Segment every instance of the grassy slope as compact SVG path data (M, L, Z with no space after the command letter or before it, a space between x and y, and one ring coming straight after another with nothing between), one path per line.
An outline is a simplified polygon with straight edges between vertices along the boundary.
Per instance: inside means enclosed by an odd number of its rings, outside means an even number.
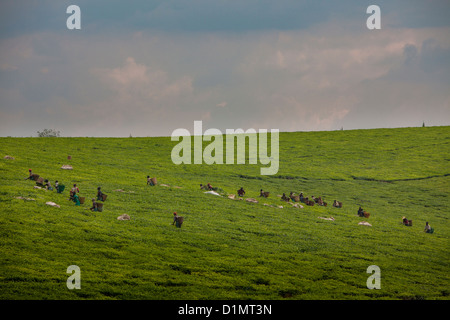
M260 165L173 165L169 156L175 143L165 138L0 138L0 170L2 178L0 185L0 299L7 299L309 299L448 299L449 289L449 175L450 127L409 128L280 134L280 170L275 176L260 176ZM247 191L247 196L257 198L261 188L272 193L265 203L283 205L276 194L304 191L305 195L323 196L329 207L307 207L299 209L286 205L281 209L204 194L197 187L208 182L232 194L242 185ZM79 184L81 195L90 200L99 185L108 196L103 213L88 211L90 201L79 207L68 201L68 188L73 183ZM64 194L33 189L34 182L24 179L29 168L54 182L58 180L67 186ZM381 290L370 290L366 288L367 268L370 264L381 267ZM81 290L68 290L66 268L74 264L81 268ZM149 187L144 184L147 175L158 177L158 182L183 188ZM173 210L186 218L180 230L171 226ZM355 215L360 205L372 214L368 220ZM70 153L74 170L60 170ZM403 215L413 220L413 227L403 227L400 222ZM427 220L435 229L435 234L426 234L422 231ZM341 210L330 206L335 198L345 203ZM117 216L124 213L131 215L131 221L117 221ZM47 200L62 205L59 209L44 205ZM322 220L317 216L334 216L335 222ZM360 220L367 220L373 227L358 226ZM33 197L36 201L18 200L17 196ZM16 160L3 160L4 155L13 155ZM135 193L113 192L117 188Z

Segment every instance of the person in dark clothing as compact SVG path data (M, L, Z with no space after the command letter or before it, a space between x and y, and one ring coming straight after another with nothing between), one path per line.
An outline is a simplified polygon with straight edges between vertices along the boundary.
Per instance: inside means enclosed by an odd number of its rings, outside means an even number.
M359 206L358 212L358 216L362 217L363 215L364 217L364 210L360 207Z
M103 199L103 194L101 190L101 187L98 187L97 190L98 190L97 193L97 201L102 201Z
M29 169L29 175L26 179L25 177L25 180L30 179L30 180L34 180L34 175L33 177L32 169Z
M402 223L406 226L412 226L412 220L408 220L404 215L402 218Z
M174 225L176 222L178 218L178 216L176 212L174 212L173 215L173 221L172 225Z
M52 190L54 189L52 188L50 183L48 179L47 179L43 182L45 182L45 187L46 189L51 191Z
M173 215L174 215L174 219L172 225L174 225L174 223L177 228L181 228L181 226L183 222L184 218L182 216L178 216L176 212L174 212Z
M91 206L90 210L95 211L97 211L97 201L96 203L95 198L92 198L92 208Z

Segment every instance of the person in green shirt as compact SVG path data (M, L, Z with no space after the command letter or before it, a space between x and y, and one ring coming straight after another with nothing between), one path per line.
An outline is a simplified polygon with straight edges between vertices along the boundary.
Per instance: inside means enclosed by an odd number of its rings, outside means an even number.
M78 194L75 193L73 196L73 200L75 203L75 205L79 206L80 204L79 198Z

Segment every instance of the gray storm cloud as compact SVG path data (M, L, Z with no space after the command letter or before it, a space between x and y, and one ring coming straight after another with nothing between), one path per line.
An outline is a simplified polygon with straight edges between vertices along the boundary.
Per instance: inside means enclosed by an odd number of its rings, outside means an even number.
M0 35L0 136L32 136L44 128L59 129L64 136L168 136L177 128L192 128L194 120L202 120L205 128L229 129L234 128L278 129L282 131L328 130L383 127L418 126L424 121L429 125L448 125L450 118L450 96L448 88L450 71L450 27L433 9L422 10L409 6L402 10L388 2L381 2L383 25L382 30L370 31L365 26L365 7L352 1L342 2L338 9L322 1L310 6L305 2L282 1L265 5L250 1L235 5L224 2L215 4L196 1L182 10L180 2L136 2L126 10L117 2L110 2L110 11L102 11L99 4L80 3L84 25L79 33L61 29L59 23L65 24L65 15L51 19L31 29L20 23L20 19L34 20L31 9L21 11L17 4L8 1L1 6L17 17L16 21L2 13L4 27ZM302 23L292 20L292 10L301 10ZM419 17L416 26L404 16L408 11L411 16ZM45 4L51 12L64 8L60 5ZM233 16L237 5L241 13Z

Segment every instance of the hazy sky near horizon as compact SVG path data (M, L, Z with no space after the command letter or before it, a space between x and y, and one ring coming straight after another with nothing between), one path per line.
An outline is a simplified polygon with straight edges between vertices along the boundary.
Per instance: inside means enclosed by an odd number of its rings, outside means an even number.
M268 0L116 1L16 1L9 0L0 2L0 136L36 136L36 132L48 128L59 130L62 136L168 136L177 128L185 128L193 132L194 120L203 120L203 129L278 129L282 131L302 131L417 126L450 125L450 2L446 0L410 1L334 1ZM81 30L70 30L66 28L67 8L72 3L81 8ZM366 8L373 3L381 8L381 30L368 30Z

